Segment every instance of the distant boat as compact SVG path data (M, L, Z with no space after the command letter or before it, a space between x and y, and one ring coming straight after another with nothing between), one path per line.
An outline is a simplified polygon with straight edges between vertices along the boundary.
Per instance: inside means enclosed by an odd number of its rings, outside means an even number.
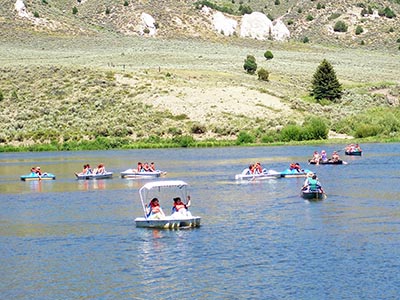
M335 161L329 160L325 161L321 161L317 164L322 165L338 165L347 164L347 162L340 160ZM316 165L317 163L315 161L309 160L309 164L313 164Z
M53 174L49 173L43 173L42 175L38 175L37 173L32 172L32 173L25 175L20 176L20 178L22 181L26 181L43 180L55 180L56 178L57 177Z
M158 177L163 176L167 174L168 173L160 170L152 171L143 171L137 172L137 170L135 169L128 169L122 172L121 173L121 178L148 179L153 179Z
M113 174L113 172L103 172L105 173L96 174L90 173L92 174L85 174L75 173L76 178L79 180L89 180L104 179L108 179L112 178Z
M361 156L362 154L362 150L348 150L350 151L345 151L345 155L357 156Z
M262 173L251 173L250 169L249 168L245 168L240 174L236 174L235 176L235 180L247 180L251 181L256 180L261 180L277 178L281 177L281 173L273 170L268 170L264 169Z

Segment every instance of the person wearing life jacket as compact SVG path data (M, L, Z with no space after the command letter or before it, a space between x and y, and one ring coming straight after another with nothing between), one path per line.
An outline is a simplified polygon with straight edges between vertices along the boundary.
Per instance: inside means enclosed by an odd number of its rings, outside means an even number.
M290 171L293 171L294 170L300 173L303 172L303 171L300 166L299 163L294 163L290 164L290 168L289 166Z
M159 203L159 201L157 198L153 198L150 202L148 206L146 206L147 218L158 219L164 218L165 216L165 215Z
M172 209L172 214L176 213L180 213L185 214L188 212L188 208L191 204L191 200L190 196L187 196L187 202L185 205L182 201L180 197L173 198L174 203Z
M316 174L309 173L308 175L307 173L307 177L302 188L302 190L306 190L312 192L319 192L324 193L324 192L320 183L317 178Z

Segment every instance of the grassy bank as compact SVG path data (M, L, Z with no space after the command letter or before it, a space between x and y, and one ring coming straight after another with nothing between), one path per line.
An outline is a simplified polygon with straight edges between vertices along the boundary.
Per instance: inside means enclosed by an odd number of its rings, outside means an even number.
M275 134L290 124L300 126L311 116L317 116L325 121L328 126L338 132L366 138L370 136L378 140L398 137L400 60L399 56L383 51L368 51L291 43L279 44L269 42L217 43L194 40L165 40L118 36L62 38L38 36L34 39L4 42L0 46L0 114L3 121L0 125L0 149L25 149L29 151L36 149L59 150L129 148L235 145L240 132L247 132L257 139L256 143L263 144L263 137ZM344 89L342 101L335 103L318 103L308 96L312 75L324 57L331 62ZM255 55L259 67L267 69L270 73L269 82L263 82L243 71L243 61L247 54ZM267 61L262 57L267 48L274 53L274 59ZM267 104L273 98L281 101L279 106ZM380 121L375 125L375 116L381 116ZM389 123L391 130L382 133ZM191 136L190 142L185 141L185 136ZM99 143L99 138L108 142Z

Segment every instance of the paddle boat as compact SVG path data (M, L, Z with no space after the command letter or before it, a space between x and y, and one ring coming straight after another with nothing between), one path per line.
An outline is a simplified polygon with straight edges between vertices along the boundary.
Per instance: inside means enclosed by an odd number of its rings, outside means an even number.
M188 185L186 182L179 180L167 180L163 181L158 181L148 182L139 189L139 195L144 213L144 217L139 217L135 219L136 227L147 228L172 229L191 227L200 227L201 217L192 215L189 211L185 209L174 213L167 217L164 213L149 214L149 208L146 204L150 202L150 199L157 195L157 199L165 199L172 191L176 197L177 193L184 199L190 199L187 195L187 189Z
M347 162L340 160L329 160L323 161L321 160L317 163L314 161L310 159L309 162L309 164L320 165L338 165L347 164Z
M43 173L42 175L38 175L37 173L32 172L29 174L20 176L20 178L22 181L26 181L43 180L55 180L56 178L56 176L54 174L50 173Z
M301 196L305 199L312 201L325 199L326 196L324 191L315 173L311 172L307 174L307 178L304 183L301 189Z
M349 151L345 151L345 155L354 156L361 156L362 154L362 150L347 150Z
M307 169L298 170L294 169L291 169L289 168L285 170L284 171L279 173L280 175L280 177L289 178L296 178L307 177L308 172L309 173L313 173L313 172Z
M75 173L76 178L79 180L91 180L104 179L108 179L112 178L113 174L113 172L104 172L102 173L95 174L93 173L89 173L85 174L79 173Z
M160 170L152 171L139 171L139 172L135 169L128 169L122 172L121 173L121 178L125 178L142 179L152 179L157 178L161 176L163 176L167 174L168 173Z
M243 173L237 174L235 176L235 180L247 180L251 181L256 180L261 180L277 178L281 177L281 173L273 170L269 170L263 169L261 173L251 173L250 169L249 168L245 168L242 172Z

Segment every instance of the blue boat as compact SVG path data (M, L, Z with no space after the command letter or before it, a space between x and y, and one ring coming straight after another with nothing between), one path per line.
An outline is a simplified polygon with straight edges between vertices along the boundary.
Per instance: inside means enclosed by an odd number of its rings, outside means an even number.
M307 174L310 173L315 173L311 171L307 169L306 169L299 171L295 169L286 169L286 170L280 173L280 177L290 178L303 177L307 177Z
M37 173L32 172L29 174L20 176L20 178L22 181L26 181L43 180L55 180L56 178L57 177L53 174L49 173L43 173L42 175L38 175Z

